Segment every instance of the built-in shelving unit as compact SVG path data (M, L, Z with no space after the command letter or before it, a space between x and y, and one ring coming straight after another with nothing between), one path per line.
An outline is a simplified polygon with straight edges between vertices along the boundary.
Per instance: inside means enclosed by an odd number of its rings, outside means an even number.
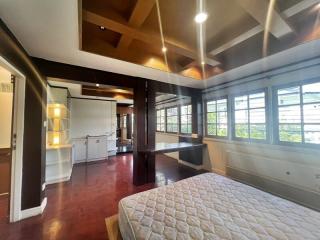
M70 135L69 131L70 127L70 117L68 105L68 93L67 89L60 88L56 88L48 87L48 92L47 117L47 140L46 163L46 184L55 183L69 180L71 176L72 170L72 144L70 144Z

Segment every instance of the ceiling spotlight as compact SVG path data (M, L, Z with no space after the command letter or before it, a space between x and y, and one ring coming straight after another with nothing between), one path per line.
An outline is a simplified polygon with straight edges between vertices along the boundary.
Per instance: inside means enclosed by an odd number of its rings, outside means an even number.
M205 61L201 61L201 64L204 65L205 65Z
M320 4L319 2L316 6L317 7L315 8L320 10Z
M206 21L208 17L207 13L203 12L201 12L197 14L194 19L196 23L202 23Z
M99 26L99 29L103 31L107 29L103 26Z
M167 48L164 46L163 48L162 46L162 51L163 53L167 52Z
M101 85L97 83L96 86L97 87L99 87Z

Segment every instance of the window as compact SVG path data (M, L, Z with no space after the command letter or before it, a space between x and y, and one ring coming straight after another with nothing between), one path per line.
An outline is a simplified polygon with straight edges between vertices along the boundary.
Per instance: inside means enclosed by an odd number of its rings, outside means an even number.
M277 99L278 127L278 140L281 142L302 143L311 144L320 144L320 83L313 83L304 85L277 89Z
M171 132L175 133L178 132L178 112L177 107L173 107L171 108L167 108L167 123L166 121L167 127L167 132Z
M157 131L161 131L164 132L165 130L165 109L159 109L161 110L157 110Z
M209 101L206 104L206 109L207 131L207 135L210 136L215 136L226 137L228 134L228 125L227 100L225 97L224 99Z
M191 134L192 132L192 107L191 105L187 105L185 106L181 106L180 111L181 109L180 118L180 132L182 133Z
M266 140L267 138L266 124L265 101L265 92L259 92L252 94L239 96L234 98L234 137L236 138L258 140Z

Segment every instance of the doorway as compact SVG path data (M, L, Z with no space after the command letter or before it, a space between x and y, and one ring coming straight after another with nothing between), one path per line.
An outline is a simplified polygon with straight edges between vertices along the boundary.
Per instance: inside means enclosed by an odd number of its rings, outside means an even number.
M9 71L4 68L0 66L0 118L0 183L0 219L9 219L9 209L10 195L11 175L12 155L12 151L15 146L13 141L14 137L12 133L13 121L14 92L14 85L15 77Z

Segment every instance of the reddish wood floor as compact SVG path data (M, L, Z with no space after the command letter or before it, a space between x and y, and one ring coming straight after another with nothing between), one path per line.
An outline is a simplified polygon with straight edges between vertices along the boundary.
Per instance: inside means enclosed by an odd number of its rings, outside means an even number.
M132 184L132 154L127 154L110 158L109 160L97 163L85 164L74 166L71 180L67 183L48 185L46 191L48 202L44 214L12 224L8 224L4 220L0 220L0 240L7 239L13 240L20 239L28 240L47 239L58 240L83 239L90 240L107 239L105 223L105 218L117 213L119 200L124 197L132 194L202 173L204 171L197 171L185 166L178 164L176 160L162 155L157 155L156 166L156 183L137 187Z

